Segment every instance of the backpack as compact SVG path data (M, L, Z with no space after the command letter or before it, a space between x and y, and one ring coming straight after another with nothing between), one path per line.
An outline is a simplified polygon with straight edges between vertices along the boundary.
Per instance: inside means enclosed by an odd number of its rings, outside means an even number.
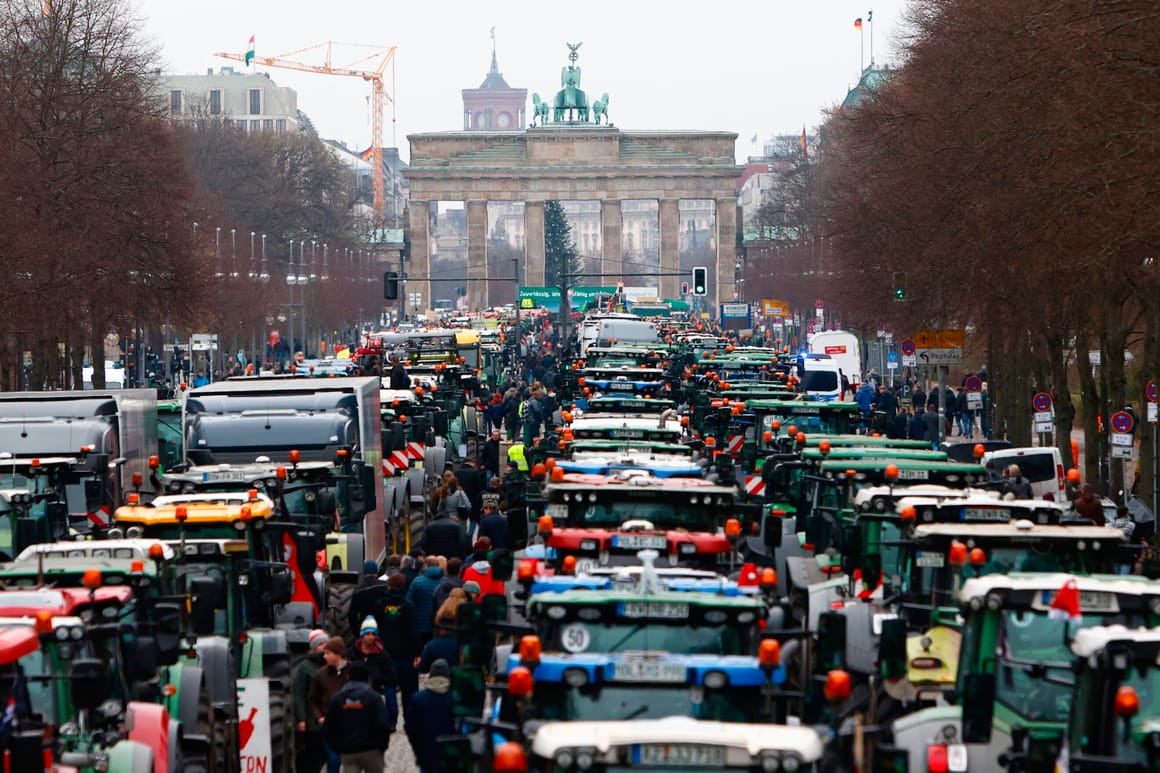
M530 406L530 398L521 402L518 407L518 416L521 420L526 418L530 418L531 407Z

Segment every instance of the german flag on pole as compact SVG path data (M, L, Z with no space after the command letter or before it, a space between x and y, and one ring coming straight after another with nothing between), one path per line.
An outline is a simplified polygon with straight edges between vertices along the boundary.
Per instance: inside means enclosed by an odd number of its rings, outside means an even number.
M374 146L372 145L362 152L359 155L362 160L370 160L374 155Z
M803 131L802 131L799 143L800 144L800 148L804 156L808 158L808 153L807 136L805 127L803 125Z
M854 25L855 29L861 31L863 26L863 21L861 17L855 18Z

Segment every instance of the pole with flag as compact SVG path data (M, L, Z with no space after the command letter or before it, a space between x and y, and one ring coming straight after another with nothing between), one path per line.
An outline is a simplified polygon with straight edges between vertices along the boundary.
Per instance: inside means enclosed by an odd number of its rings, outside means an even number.
M860 62L859 73L861 74L864 68L864 42L863 21L861 17L855 18L854 25L855 29L860 32Z
M245 66L250 66L251 62L255 56L255 36L251 35L248 42L248 48L246 53L244 62Z
M873 37L873 22L872 24L873 13L872 9L867 12L866 20L869 27L870 55L870 67L873 68L874 64Z
M801 135L799 143L803 156L808 161L808 150L806 129L803 124L803 129Z

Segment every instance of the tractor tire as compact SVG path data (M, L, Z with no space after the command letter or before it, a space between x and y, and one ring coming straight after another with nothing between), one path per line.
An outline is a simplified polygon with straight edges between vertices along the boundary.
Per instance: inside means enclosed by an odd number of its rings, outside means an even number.
M354 636L349 623L348 614L352 597L357 585L348 583L330 583L327 589L327 598L326 613L327 629L332 636L342 636L348 643L353 642Z
M290 661L287 656L276 656L267 661L263 673L269 681L271 745L271 770L293 773L295 757L294 721L292 703Z
M290 692L279 689L282 684L281 680L270 679L269 688L271 762L271 771L283 771L287 773L293 773L295 760L294 749L294 723L288 696Z

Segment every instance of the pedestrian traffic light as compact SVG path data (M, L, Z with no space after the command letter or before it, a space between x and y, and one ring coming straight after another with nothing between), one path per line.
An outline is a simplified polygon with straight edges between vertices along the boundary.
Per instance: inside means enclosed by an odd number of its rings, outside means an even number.
M384 272L384 299L389 300L396 300L398 297L398 272L392 271Z
M689 292L689 282L683 282L681 286L681 291L682 295L687 295Z
M901 287L897 287L894 292L896 300L902 301L906 300L906 293L905 288Z
M697 296L703 296L707 295L707 267L694 267L692 270L693 277L692 288L693 294Z

